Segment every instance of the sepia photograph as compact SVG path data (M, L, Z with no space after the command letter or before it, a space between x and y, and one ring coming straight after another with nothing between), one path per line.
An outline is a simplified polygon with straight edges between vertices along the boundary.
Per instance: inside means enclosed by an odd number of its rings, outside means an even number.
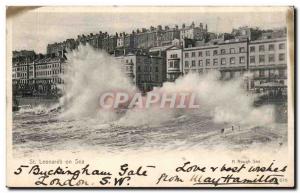
M151 187L188 187L197 188L210 187L214 188L235 187L294 187L294 7L247 7L147 6L104 6L74 7L62 6L28 7L9 6L6 10L7 62L6 66L7 114L7 187L14 187Z

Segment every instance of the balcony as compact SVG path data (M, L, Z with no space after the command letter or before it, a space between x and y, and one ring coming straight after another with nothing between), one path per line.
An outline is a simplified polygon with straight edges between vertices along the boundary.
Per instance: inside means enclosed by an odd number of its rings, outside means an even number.
M287 75L254 75L253 78L255 80L259 80L268 79L272 80L283 79L287 79Z

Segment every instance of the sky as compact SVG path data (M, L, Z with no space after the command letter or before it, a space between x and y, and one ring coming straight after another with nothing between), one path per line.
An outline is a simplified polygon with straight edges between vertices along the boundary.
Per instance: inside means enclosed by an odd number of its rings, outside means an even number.
M7 24L13 50L22 50L20 49L34 50L38 53L46 53L46 48L48 43L60 42L68 38L75 38L81 34L96 33L100 31L106 31L111 34L118 32L130 32L139 28L148 28L152 26L156 27L158 25L173 27L177 24L180 28L183 23L189 25L194 21L197 26L201 23L208 25L208 31L217 33L226 32L231 32L233 28L243 26L258 27L264 29L277 28L286 26L286 17L287 9L282 7L273 8L267 7L261 8L239 7L232 8L224 7L222 8L210 7L119 7L43 7L20 12L14 15L9 13Z

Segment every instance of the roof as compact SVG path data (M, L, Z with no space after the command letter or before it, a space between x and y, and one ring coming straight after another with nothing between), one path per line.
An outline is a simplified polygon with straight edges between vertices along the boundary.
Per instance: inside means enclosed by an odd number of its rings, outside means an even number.
M276 38L266 39L262 39L251 41L248 43L250 44L265 43L278 42L282 41L286 41L288 39L285 37L279 37L281 38Z
M36 59L34 62L37 64L42 64L47 63L60 61L61 57L55 56L57 57L48 57L40 59Z
M153 47L149 49L149 52L160 51L164 51L175 46L176 45L166 45L168 46L163 46Z

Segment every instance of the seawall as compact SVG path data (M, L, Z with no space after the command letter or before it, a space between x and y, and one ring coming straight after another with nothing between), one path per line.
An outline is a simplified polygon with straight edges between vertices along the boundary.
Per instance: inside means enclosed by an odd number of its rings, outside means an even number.
M18 102L18 106L29 105L33 107L35 107L33 106L43 105L47 107L51 106L58 103L59 102L59 98L55 97L24 97L16 97L16 98Z

